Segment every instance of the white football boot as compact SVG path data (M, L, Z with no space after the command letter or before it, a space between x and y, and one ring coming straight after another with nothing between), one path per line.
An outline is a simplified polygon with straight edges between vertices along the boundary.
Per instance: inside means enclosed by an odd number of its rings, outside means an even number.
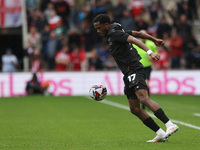
M164 136L161 136L157 135L154 139L146 141L149 143L162 142L168 141L168 138L164 138Z
M180 128L175 124L174 124L168 127L165 135L164 138L168 138Z

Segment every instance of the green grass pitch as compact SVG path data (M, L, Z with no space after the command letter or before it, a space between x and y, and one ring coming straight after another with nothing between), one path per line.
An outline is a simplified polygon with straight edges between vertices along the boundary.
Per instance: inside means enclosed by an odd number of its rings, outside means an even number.
M180 124L178 124L180 128L179 131L171 136L168 142L158 143L146 143L146 141L155 137L155 133L143 125L141 121L131 114L128 110L116 107L92 100L90 98L78 96L61 97L45 96L26 96L28 97L5 98L0 98L0 150L200 150L200 130ZM152 95L151 98L160 104L169 118L196 126L200 128L200 117L193 114L196 113L200 114L200 96L168 95ZM128 102L125 96L107 96L105 101L109 101L128 106ZM162 127L165 131L165 126L158 119L153 119Z

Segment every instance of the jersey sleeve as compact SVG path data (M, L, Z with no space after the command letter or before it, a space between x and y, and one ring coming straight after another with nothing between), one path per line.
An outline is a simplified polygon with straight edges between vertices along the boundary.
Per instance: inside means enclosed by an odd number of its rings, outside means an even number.
M128 39L129 34L126 33L122 30L114 30L113 28L113 30L110 35L110 36L112 40L112 41L125 42L123 43L127 42L127 37Z

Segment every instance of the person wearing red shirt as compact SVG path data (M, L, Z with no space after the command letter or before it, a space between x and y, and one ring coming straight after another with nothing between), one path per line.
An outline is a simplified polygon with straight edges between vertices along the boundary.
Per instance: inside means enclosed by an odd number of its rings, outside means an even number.
M61 17L57 15L56 11L52 11L51 13L50 11L50 17L48 21L48 22L50 29L50 30L54 30L59 22L61 21Z
M129 6L131 7L132 13L132 17L134 18L141 14L142 12L143 7L144 5L144 1L142 0L133 0L131 1Z
M181 58L183 55L183 40L181 36L180 37L174 29L171 34L170 42L170 46L171 62L171 68L180 68L181 64L180 65Z
M77 46L75 46L72 51L70 55L71 59L72 70L75 71L81 71L81 65L82 61L86 60L85 59L85 52L84 48L81 48L81 49Z
M30 71L33 72L40 72L41 70L41 68L42 64L40 56L40 50L36 49L35 49L33 53L33 59L31 63L31 66Z
M154 69L159 70L168 69L169 67L169 52L168 51L165 47L161 46L163 47L158 47L158 53L160 56L160 60L158 61L153 61L153 63Z
M70 55L68 54L69 48L66 44L65 46L63 46L61 50L57 52L55 57L56 65L56 70L59 71L66 71L68 68L68 66L70 62Z

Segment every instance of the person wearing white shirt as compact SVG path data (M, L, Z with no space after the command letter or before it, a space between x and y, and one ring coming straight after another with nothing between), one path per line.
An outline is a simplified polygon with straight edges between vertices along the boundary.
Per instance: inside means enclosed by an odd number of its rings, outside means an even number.
M8 48L6 51L6 55L5 53L2 57L2 72L15 72L16 70L17 64L18 66L18 61L17 57L13 54L12 55L12 50Z

